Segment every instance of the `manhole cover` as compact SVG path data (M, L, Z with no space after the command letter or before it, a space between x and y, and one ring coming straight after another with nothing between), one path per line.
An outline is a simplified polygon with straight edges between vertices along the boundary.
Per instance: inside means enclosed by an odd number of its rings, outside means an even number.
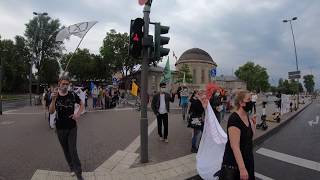
M14 123L14 121L3 121L5 122L1 122L0 124L3 125L9 125ZM0 180L1 180L2 177L0 177Z

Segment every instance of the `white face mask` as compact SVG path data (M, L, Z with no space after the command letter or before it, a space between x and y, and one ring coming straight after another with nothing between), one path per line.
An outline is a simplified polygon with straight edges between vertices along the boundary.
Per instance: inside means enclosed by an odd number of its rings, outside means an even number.
M160 92L165 92L166 90L166 88L160 88Z

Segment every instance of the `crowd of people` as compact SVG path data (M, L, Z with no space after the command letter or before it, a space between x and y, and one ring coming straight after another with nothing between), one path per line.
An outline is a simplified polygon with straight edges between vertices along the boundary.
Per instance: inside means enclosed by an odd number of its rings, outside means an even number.
M256 123L255 118L249 118L250 113L256 113L256 107L257 97L256 93L250 93L246 91L241 91L233 96L221 88L219 88L212 92L209 97L203 98L207 92L204 90L191 90L186 86L180 86L176 92L168 91L166 83L161 83L159 92L154 93L151 104L151 108L157 118L157 122L159 139L167 143L169 142L168 135L168 114L170 111L170 102L174 101L176 96L178 96L179 105L182 110L182 120L186 122L187 126L192 129L193 134L191 140L191 153L197 153L199 146L205 123L205 114L208 103L212 108L216 118L219 123L224 120L225 113L230 112L233 107L235 108L228 120L227 129L228 140L226 144L221 170L218 174L221 179L254 179L254 170L252 148L252 138ZM85 97L84 103L70 86L70 81L67 77L63 77L59 80L57 88L50 88L44 95L45 105L50 113L56 112L55 124L57 135L72 175L76 175L79 179L83 179L81 165L77 152L76 142L77 130L77 121L83 109L88 106L88 97L92 96L92 108L108 109L118 103L120 98L124 98L118 90L94 86L92 90L84 89ZM75 104L79 104L79 108L75 111Z
M254 173L253 142L253 135L255 131L256 123L256 103L258 98L255 92L251 93L247 91L239 91L234 97L234 110L229 117L227 125L227 142L226 144L220 171L216 172L214 176L219 176L219 179L224 180L246 179L250 180L255 179ZM166 83L160 83L160 92L156 93L153 98L151 107L157 118L158 130L159 139L168 143L168 113L170 110L170 101L173 102L176 95L178 96L180 106L182 110L182 119L187 122L189 128L193 128L193 133L191 141L191 153L197 153L205 122L205 110L208 104L210 104L218 122L220 123L224 118L224 114L232 108L231 103L231 96L221 88L213 91L209 98L203 94L206 94L205 90L193 90L190 97L188 87L184 86L178 88L177 92L169 94L166 90ZM250 117L250 113L255 115ZM164 126L164 130L162 130L162 126Z

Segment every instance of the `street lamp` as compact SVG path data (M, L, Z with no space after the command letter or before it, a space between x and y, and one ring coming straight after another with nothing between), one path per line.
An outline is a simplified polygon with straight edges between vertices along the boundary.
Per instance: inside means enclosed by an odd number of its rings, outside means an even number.
M37 56L35 52L34 53L34 55L30 61L30 65L29 80L29 94L30 106L32 106L32 71L33 63L34 59L38 58L35 56ZM33 15L38 16L38 19L39 19L40 16L45 16L49 14L45 12L43 13L41 13L33 12ZM34 44L34 50L36 49L36 37L37 31L35 31L34 38L35 43ZM38 24L38 20L37 21L37 26ZM40 27L41 29L41 26Z
M1 116L3 112L2 107L2 79L3 69L2 71L3 67L2 69L3 65L3 60L2 62L3 58L1 57L2 55L1 53L0 60L0 114ZM5 49L0 52L7 52L7 50Z
M297 17L293 17L292 19L287 19L283 20L283 23L285 23L289 22L290 24L292 34L294 47L295 52L296 66L296 70L299 71L298 64L297 52L296 47L295 38L292 26L292 21L294 21L298 19ZM297 102L298 100L297 104L297 108L299 108L299 78L297 78Z

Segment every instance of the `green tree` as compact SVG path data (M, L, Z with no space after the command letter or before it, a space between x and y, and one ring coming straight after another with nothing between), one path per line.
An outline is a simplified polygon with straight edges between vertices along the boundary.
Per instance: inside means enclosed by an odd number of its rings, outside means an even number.
M279 90L279 88L275 86L270 86L269 91L273 93L274 94L278 92Z
M61 52L63 48L61 45L61 42L56 42L54 37L60 28L60 23L58 19L52 19L48 16L40 15L41 16L36 16L32 19L26 24L25 36L27 39L27 45L29 50L33 56L33 62L38 72L37 73L38 81L37 92L39 92L39 85L40 81L47 81L48 77L41 78L42 75L46 74L46 72L40 72L43 71L48 70L47 64L58 64L52 61L57 61L58 58L61 57ZM49 72L54 72L57 70L53 68L53 70ZM50 62L44 62L48 60Z
M251 91L255 90L258 91L265 91L269 89L270 85L268 81L269 77L267 73L266 68L259 66L261 65L256 65L252 62L247 62L247 63L242 66L241 66L235 71L235 75L240 79L246 82L247 84L247 89Z
M40 78L41 82L44 82L48 84L48 85L56 83L58 80L60 72L60 66L57 60L53 59L49 60L47 60L42 63L41 68L41 74Z
M293 80L283 80L282 77L279 81L278 88L277 88L279 92L283 93L284 94L296 94L297 92L297 88L299 88L299 91L300 93L303 92L303 88L301 83L298 84L298 82Z
M2 61L3 68L3 82L2 86L4 91L7 92L24 92L27 88L27 73L29 69L27 67L29 59L28 52L26 49L24 38L20 36L16 36L15 38L15 42L11 40L1 40L1 36L0 39L0 57Z
M109 33L108 31L105 38L104 38L102 47L100 49L100 53L104 60L103 62L107 64L111 69L112 74L118 71L122 72L123 75L127 76L128 74L133 72L133 69L136 65L141 64L141 59L137 59L130 57L128 53L129 43L129 38L128 33L117 33L115 29L111 29Z
M305 75L304 77L303 75L304 82L304 86L306 89L308 93L313 93L314 91L315 82L314 81L314 76L312 75Z
M184 75L185 77L186 84L187 83L192 83L192 74L191 74L189 66L187 64L183 64L181 68L179 69L177 77L177 81L178 83L182 83L183 81Z
M107 63L105 63L103 58L99 55L90 54L89 50L87 49L78 49L77 51L70 62L68 69L70 76L80 81L95 80L106 80L111 79L111 76L110 69ZM61 61L61 66L64 70L68 61L72 55L72 53L68 54L64 55Z

